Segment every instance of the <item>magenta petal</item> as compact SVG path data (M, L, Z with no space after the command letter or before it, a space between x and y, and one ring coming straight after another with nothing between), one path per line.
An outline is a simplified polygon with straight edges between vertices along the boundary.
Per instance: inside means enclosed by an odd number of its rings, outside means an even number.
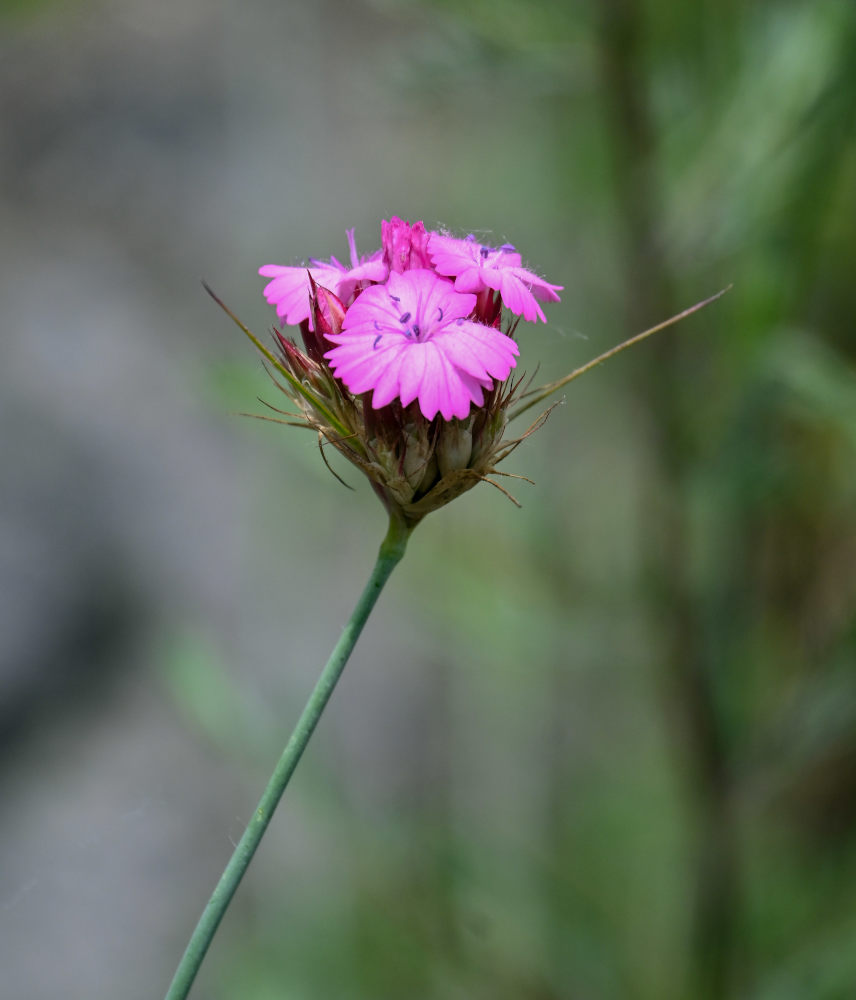
M484 394L483 389L491 387L492 381L485 385L462 372L458 372L458 377L462 390L466 392L470 400L477 406L481 406L484 401Z
M310 288L308 273L305 268L267 265L259 269L259 273L274 278L264 288L263 293L268 303L275 306L278 316L287 322L295 325L308 318L310 314L309 292Z
M388 268L382 260L376 260L363 263L339 276L337 296L346 301L352 296L358 284L362 282L382 282L387 278Z
M542 279L534 273L522 267L517 267L512 270L515 275L535 296L543 301L561 301L557 292L563 290L563 286L551 284Z
M336 348L325 355L328 359L336 375L345 383L352 393L357 395L374 389L384 372L391 366L398 367L398 355L401 347L394 344L386 349L369 350L360 355L342 358L337 356L343 348Z
M503 381L515 365L519 350L518 346L514 340L499 331L474 322L465 322L456 328L457 336L451 335L443 340L448 357L456 361L458 368L482 382L486 376ZM477 359L481 371L471 364L466 363L465 352Z
M447 382L451 414L460 419L464 419L468 416L472 402L483 403L483 393L480 385L477 381L454 369L451 368ZM444 414L445 419L451 418Z
M438 410L446 421L455 417L465 419L470 410L472 380L463 378L451 364L436 344L432 343L436 362L425 374L423 385L427 384L430 374L431 380L428 393L420 394L420 403L423 414L428 415L427 410L434 409L434 416ZM430 398L434 400L433 407L429 403Z
M442 353L438 350L435 344L429 342L424 345L426 349L423 353L424 363L423 375L418 398L421 411L427 419L432 419L439 411L447 421L455 415L447 382L447 374L443 361Z
M516 363L515 358L518 353L517 345L513 340L500 332L473 322L466 322L456 325L437 335L436 342L441 345L445 355L457 369L482 383L489 383L493 377L503 381Z
M416 399L420 389L426 367L426 360L425 355L428 344L417 343L408 346L406 350L402 351L399 373L399 394L402 405L406 406Z
M393 330L396 326L398 313L390 297L390 287L394 274L390 278L384 286L379 285L373 286L363 291L347 312L343 325L343 332L363 330L367 333L376 328L375 323Z
M442 350L445 357L451 363L460 371L478 380L484 380L489 377L483 358L484 351L479 349L479 345L473 343L460 329L436 336L434 341Z
M480 245L471 240L462 240L439 234L431 234L428 240L427 248L433 264L440 273L455 277L463 270L477 264L480 249Z
M395 357L386 364L374 383L372 401L372 407L377 408L387 405L400 396L400 371L403 361L403 357L409 353L406 349L395 351Z
M540 310L533 296L513 272L503 272L500 292L503 302L511 312L517 315L522 315L526 321L534 321Z
M487 287L484 278L484 273L476 266L471 265L459 273L455 278L455 289L460 292L464 292L477 293L482 291Z

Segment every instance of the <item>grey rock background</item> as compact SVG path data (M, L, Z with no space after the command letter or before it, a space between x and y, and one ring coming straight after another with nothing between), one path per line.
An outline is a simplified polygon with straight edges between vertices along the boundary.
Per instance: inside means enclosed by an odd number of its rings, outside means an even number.
M451 214L446 180L424 156L425 146L475 140L490 130L442 99L421 107L406 64L450 40L417 18L363 4L120 0L114 3L32 4L8 16L0 51L0 285L2 353L0 368L0 958L3 996L20 1000L160 996L191 928L362 579L382 531L382 514L366 490L346 496L319 466L313 444L236 420L210 386L211 373L238 363L257 370L240 336L210 303L197 282L204 275L256 330L271 322L254 270L262 263L343 252L345 227L355 225L364 246L377 245L381 216ZM345 787L357 776L359 809L407 793L419 754L389 755L398 738L431 748L431 682L412 643L420 624L402 622L391 596L361 648L364 668L379 658L363 689L347 680L327 733ZM212 735L186 723L163 668L188 634L214 647L236 701L238 743L263 732L242 771ZM297 785L287 834L272 834L268 856L323 875L326 861L306 862L320 833ZM372 728L390 712L402 730L376 742ZM397 661L398 689L384 672ZM235 396L236 408L252 408L253 398ZM485 172L496 172L495 158L486 149Z

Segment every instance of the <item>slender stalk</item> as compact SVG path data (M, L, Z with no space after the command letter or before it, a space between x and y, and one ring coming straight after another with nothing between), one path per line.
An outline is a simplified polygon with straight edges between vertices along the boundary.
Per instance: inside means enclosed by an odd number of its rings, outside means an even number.
M728 292L733 287L730 285L710 297L653 326L615 346L558 380L524 394L522 398L523 402L508 415L509 422L527 410L536 405L567 384L619 353L658 332L686 318L715 301Z
M186 1000L202 962L225 912L260 843L278 804L340 677L365 623L391 573L403 556L412 527L391 516L388 532L380 547L376 563L354 610L328 660L266 787L253 816L246 828L205 908L191 937L164 1000Z

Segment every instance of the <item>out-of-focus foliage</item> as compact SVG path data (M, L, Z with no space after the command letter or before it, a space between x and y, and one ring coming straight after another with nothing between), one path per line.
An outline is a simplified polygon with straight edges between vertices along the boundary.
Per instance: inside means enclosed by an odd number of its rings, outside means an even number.
M452 790L439 778L411 791L410 805L380 830L369 817L348 838L348 856L361 859L347 899L314 912L315 927L260 934L251 953L235 956L233 991L254 982L260 998L305 970L293 996L517 998L845 998L856 988L856 618L856 353L853 263L856 258L856 11L850 3L659 3L545 4L506 2L440 4L456 58L421 70L439 87L514 92L502 129L511 145L531 110L549 108L549 124L534 136L527 199L546 197L557 258L566 261L566 316L592 313L598 329L638 330L731 281L735 289L708 313L597 377L624 384L608 402L570 404L542 431L536 518L509 536L459 533L454 570L445 551L437 557L443 592L421 594L422 613L448 623L448 729L441 728ZM616 449L614 460L590 453L585 436Z
M255 264L341 252L344 226L394 213L469 229L490 224L565 293L548 327L521 331L522 365L551 381L614 343L733 283L732 291L708 310L576 382L543 429L506 464L538 482L513 484L522 512L482 487L418 527L406 559L355 657L202 974L200 997L358 1000L843 1000L856 994L856 136L856 6L849 0L681 3L677 0L438 0L434 3L381 0L356 7L390 44L349 63L351 93L335 74L350 45L356 6L328 3L324 37L311 34L315 77L305 93L283 68L271 69L267 127L285 137L258 165L243 146L231 167L248 225L228 240ZM378 514L371 496L341 491L300 432L248 423L236 432L254 459L252 542L261 576L283 609L299 594L313 611L281 637L255 637L277 680L256 681L196 623L158 649L164 696L200 744L246 770L247 801L256 794L309 682L301 634L335 633L348 600L341 584ZM248 355L195 366L187 384L210 413L254 408L254 394L276 401ZM301 194L271 206L253 186L273 169L302 179ZM230 305L260 298L248 263L246 277L230 275ZM338 156L312 154L333 140L315 123L332 121L345 137ZM257 79L236 59L234 90ZM357 228L363 250L378 238Z

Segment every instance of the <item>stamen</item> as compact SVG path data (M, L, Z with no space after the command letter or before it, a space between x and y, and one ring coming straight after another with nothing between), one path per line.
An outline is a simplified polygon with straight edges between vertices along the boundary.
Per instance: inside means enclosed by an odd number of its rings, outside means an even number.
M375 319L373 322L374 327L376 330L380 330L380 326L378 321Z
M388 293L391 300L397 303L400 303L400 297L393 295L390 293Z
M443 319L443 308L438 306L438 322L441 322Z
M481 245L480 250L480 254L482 258L486 260L490 254L491 251L490 248Z
M418 339L421 333L419 325L414 323L412 327L412 331L414 336Z
M410 320L411 314L408 310L399 317L399 321L405 324Z
M374 340L373 345L373 349L377 349L379 343L382 338L382 334L378 334L378 335Z

